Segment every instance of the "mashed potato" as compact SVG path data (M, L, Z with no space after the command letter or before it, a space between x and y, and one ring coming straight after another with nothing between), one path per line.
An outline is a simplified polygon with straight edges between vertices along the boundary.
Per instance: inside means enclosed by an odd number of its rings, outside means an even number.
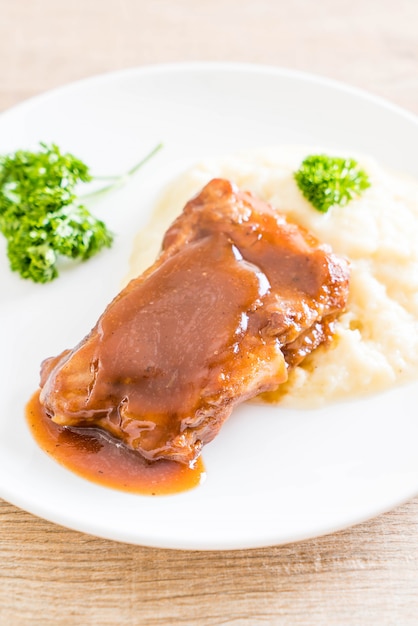
M292 176L306 155L332 151L316 148L282 147L264 149L227 157L205 160L183 174L166 189L146 229L137 235L132 256L130 276L137 275L153 262L159 251L164 231L181 211L185 203L213 177L223 177L232 180L242 189L251 191L311 231L319 240L330 244L335 252L348 258L351 265L350 295L347 311L338 319L334 340L329 346L321 347L290 373L289 379L272 398L287 406L313 406L382 389L395 384L418 378L418 184L384 169L372 159L353 154L340 156L355 157L368 174L372 186L360 197L344 207L333 207L325 214L318 212L302 196Z

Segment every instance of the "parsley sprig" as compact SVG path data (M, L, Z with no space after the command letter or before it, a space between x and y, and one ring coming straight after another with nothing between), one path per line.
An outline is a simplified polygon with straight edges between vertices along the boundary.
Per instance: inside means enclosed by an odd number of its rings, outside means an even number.
M304 196L317 210L325 213L334 205L344 206L351 200L359 195L370 186L369 178L365 171L361 169L356 161L351 158L334 157L323 154L307 156L303 161L298 171L293 174L299 188Z
M102 249L112 245L113 235L102 221L93 216L81 202L74 189L81 183L89 183L94 179L87 165L72 154L62 152L56 144L41 143L39 151L34 152L19 150L9 155L0 156L0 230L7 239L7 252L11 269L17 272L24 278L39 283L49 282L58 276L57 261L61 255L72 259L87 260ZM102 193L123 184L154 154L162 147L160 143L155 149L125 175L112 178L111 184L88 195Z

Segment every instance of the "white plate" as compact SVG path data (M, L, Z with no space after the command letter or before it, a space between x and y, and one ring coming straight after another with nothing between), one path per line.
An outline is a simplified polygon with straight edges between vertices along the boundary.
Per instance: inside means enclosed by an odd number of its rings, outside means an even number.
M290 143L319 144L369 153L387 165L418 176L418 122L412 115L364 93L324 79L271 68L243 65L196 64L157 66L107 75L73 84L25 103L0 116L0 153L33 146L40 140L53 141L86 160L97 174L124 171L161 139L166 146L128 186L103 200L95 209L118 235L115 246L84 265L65 271L57 282L39 286L20 280L8 270L3 239L0 243L1 414L0 421L0 496L21 508L62 525L99 536L143 545L189 549L234 549L278 544L311 537L342 528L392 507L418 492L418 421L415 410L418 397L418 385L399 388L363 401L355 401L315 411L295 411L245 406L236 411L217 439L204 449L207 481L195 490L178 495L152 498L121 493L88 483L57 464L32 441L23 416L25 403L37 386L41 359L74 344L87 332L106 303L113 297L127 268L133 233L144 223L159 189L172 174L196 159L260 145Z

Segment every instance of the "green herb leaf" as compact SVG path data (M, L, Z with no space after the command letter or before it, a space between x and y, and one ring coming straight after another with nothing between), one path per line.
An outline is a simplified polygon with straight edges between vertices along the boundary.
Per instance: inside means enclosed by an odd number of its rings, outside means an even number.
M293 174L299 188L304 196L318 211L326 212L334 205L344 206L351 200L359 195L370 186L369 179L365 171L361 169L356 161L350 158L333 157L322 154L320 155L310 155L304 159L298 171Z
M75 191L76 185L94 180L87 165L71 154L63 154L57 145L41 143L39 151L33 152L20 150L10 155L0 156L0 230L7 239L7 252L11 269L17 272L24 278L40 283L49 282L58 276L57 262L60 256L83 260L88 259L105 247L111 247L113 236L104 223L93 216L85 206L79 203ZM162 147L160 143L150 154L124 176L115 177L112 184L89 195L95 195L124 184L137 170L144 163Z

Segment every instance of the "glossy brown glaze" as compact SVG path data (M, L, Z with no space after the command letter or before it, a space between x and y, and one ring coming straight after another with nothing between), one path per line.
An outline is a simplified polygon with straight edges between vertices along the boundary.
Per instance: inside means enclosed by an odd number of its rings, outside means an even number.
M140 277L132 281L111 303L87 337L75 348L45 362L42 369L41 401L48 415L58 424L81 428L101 428L150 460L165 458L192 464L205 444L212 440L235 405L263 392L275 389L286 380L288 370L328 338L332 320L344 308L348 291L348 265L300 227L289 222L269 206L224 180L213 180L190 202L165 235L162 252L155 264Z
M47 416L44 407L39 403L39 391L33 395L27 406L26 413L27 422L34 438L43 450L61 464L82 477L105 487L145 495L169 495L189 490L199 485L205 477L204 465L200 457L192 468L174 461L164 460L153 462L146 461L143 456L112 440L96 429L71 429L57 425Z

